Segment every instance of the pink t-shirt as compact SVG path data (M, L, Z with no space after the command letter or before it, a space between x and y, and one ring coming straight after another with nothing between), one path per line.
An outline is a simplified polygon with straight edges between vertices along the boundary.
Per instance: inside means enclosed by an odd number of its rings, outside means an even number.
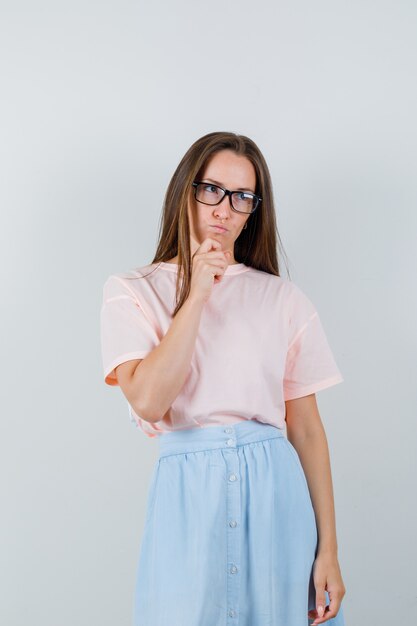
M281 428L285 428L285 401L317 392L344 380L336 364L316 309L304 292L290 280L238 263L227 267L221 282L213 285L211 294L203 309L188 376L181 390L163 419L152 424L138 416L128 403L130 419L150 437L178 429L234 424L246 419L254 419ZM175 306L175 290L178 265L161 261L126 272L109 275L103 287L103 302L100 315L102 356L104 379L108 385L118 385L114 368L124 361L143 358L157 346L169 328Z

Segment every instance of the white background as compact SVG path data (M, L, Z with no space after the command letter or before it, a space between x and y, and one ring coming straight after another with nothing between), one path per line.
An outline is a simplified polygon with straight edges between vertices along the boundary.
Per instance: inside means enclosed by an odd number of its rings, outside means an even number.
M317 395L330 446L336 509L340 564L347 592L344 601L346 626L408 624L416 614L416 333L416 138L416 29L417 7L413 1L325 1L138 2L116 1L29 2L15 0L1 5L0 27L1 65L1 322L2 344L0 624L9 626L130 626L132 595L149 478L158 447L129 422L127 404L119 388L106 387L102 378L99 331L102 285L109 274L146 264L153 258L163 195L180 158L197 137L218 129L246 134L258 144L268 163L273 180L279 231L290 262L291 278L310 296L318 310L345 382Z

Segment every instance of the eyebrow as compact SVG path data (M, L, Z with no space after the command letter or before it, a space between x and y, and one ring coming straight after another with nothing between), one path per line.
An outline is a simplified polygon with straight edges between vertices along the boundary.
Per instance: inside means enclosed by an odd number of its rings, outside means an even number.
M209 178L205 178L205 180L209 181L221 187L223 187L225 186L221 183L213 179ZM255 192L248 188L240 188L235 191L246 191L250 193L255 194Z

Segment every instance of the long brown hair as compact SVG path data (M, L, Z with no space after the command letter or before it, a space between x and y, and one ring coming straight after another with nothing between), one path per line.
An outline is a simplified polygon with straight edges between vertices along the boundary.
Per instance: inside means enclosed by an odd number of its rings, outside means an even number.
M230 132L210 132L194 142L183 156L172 177L166 191L159 230L157 250L151 263L165 262L178 255L178 270L176 288L176 305L173 315L174 317L190 293L192 265L190 243L190 226L188 218L187 205L192 192L192 182L202 175L209 160L215 153L225 149L234 151L237 155L247 157L254 166L256 173L256 192L262 199L254 213L249 216L246 228L242 230L234 245L234 256L236 261L266 272L280 276L277 243L282 253L286 256L277 228L271 178L267 164L255 142L246 136Z

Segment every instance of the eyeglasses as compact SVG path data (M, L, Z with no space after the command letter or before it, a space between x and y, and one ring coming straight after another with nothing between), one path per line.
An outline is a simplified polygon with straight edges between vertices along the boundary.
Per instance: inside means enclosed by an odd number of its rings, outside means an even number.
M232 209L238 212L247 214L255 211L262 199L262 198L252 193L243 191L231 191L210 183L206 183L199 181L194 181L192 184L194 188L194 195L196 200L201 203L209 205L218 205L223 199L225 195L229 196Z

